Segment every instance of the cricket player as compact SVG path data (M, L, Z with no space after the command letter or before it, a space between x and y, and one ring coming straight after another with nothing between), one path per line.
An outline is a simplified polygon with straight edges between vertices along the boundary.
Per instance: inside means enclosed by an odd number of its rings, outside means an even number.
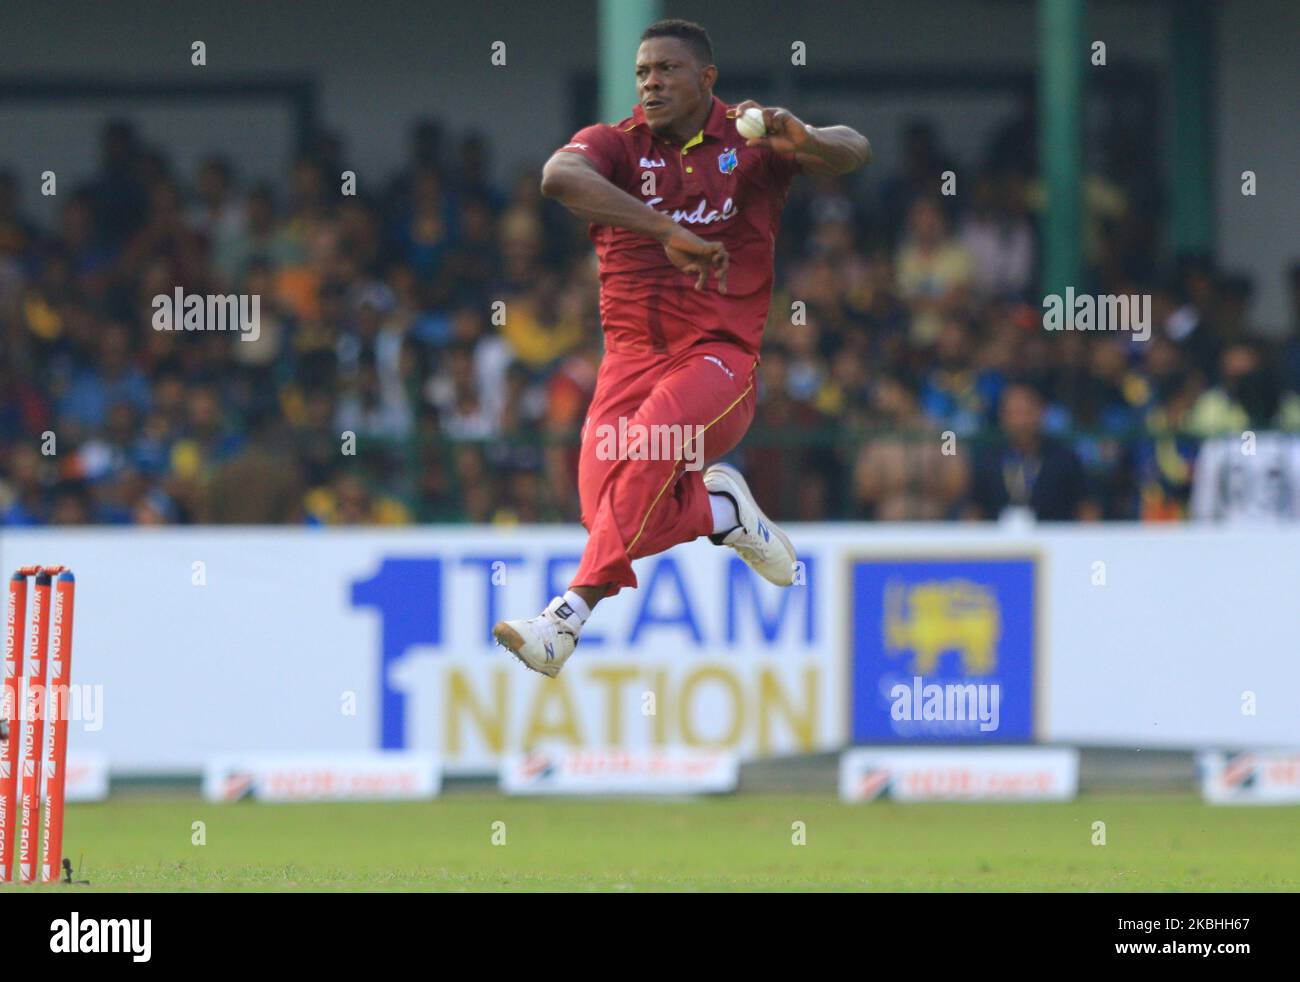
M535 617L496 623L495 639L531 669L555 678L572 652L597 602L637 583L631 562L707 534L716 545L729 546L762 577L782 587L793 583L796 553L788 537L763 514L738 470L715 461L736 446L754 418L759 347L773 287L775 242L790 183L797 173L845 174L870 162L868 139L847 126L810 127L785 109L761 107L766 133L748 141L737 132L736 120L753 102L730 107L712 95L718 74L708 33L697 24L676 19L657 22L643 33L635 62L639 101L631 116L614 125L588 125L551 156L543 170L541 191L589 223L599 263L600 306L605 352L582 434L578 476L582 521L590 535L572 585Z

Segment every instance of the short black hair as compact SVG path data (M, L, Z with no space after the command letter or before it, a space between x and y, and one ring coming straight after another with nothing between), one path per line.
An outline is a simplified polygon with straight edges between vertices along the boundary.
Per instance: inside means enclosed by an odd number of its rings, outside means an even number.
M648 27L641 36L641 41L662 37L672 37L684 41L692 50L705 66L713 63L713 52L711 40L706 29L699 24L681 19L663 19Z

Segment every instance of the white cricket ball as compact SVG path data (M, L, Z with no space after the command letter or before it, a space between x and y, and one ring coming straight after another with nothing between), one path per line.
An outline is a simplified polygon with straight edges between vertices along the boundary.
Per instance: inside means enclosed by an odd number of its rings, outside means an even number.
M755 139L766 135L766 125L762 111L755 107L750 107L740 116L736 120L736 126L740 135L747 139Z

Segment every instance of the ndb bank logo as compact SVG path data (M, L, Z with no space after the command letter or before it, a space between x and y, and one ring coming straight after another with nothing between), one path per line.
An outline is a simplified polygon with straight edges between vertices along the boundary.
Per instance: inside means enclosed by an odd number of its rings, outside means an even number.
M853 674L851 718L853 739L858 742L978 742L1031 740L1033 736L1033 664L1035 641L1035 608L1034 559L1017 557L1008 559L856 561L852 568Z

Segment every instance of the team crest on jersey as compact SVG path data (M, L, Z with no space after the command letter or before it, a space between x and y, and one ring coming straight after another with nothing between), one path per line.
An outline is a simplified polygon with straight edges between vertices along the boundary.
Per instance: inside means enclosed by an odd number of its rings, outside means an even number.
M735 148L727 148L718 158L718 163L720 171L724 174L729 174L737 167L738 163L737 153Z

